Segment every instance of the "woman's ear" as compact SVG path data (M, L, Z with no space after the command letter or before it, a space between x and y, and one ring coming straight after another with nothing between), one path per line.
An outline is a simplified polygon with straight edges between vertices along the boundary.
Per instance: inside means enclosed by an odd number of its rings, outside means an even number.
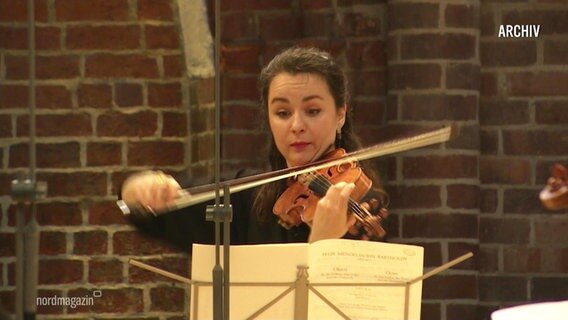
M338 122L337 123L339 128L343 127L344 124L346 120L347 106L345 103L343 106L337 109L337 117Z

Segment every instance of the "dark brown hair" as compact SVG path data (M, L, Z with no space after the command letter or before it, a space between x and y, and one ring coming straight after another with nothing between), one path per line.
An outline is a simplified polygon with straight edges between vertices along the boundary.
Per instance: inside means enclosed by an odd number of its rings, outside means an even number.
M301 74L317 74L325 80L333 97L337 110L348 103L347 79L341 68L328 53L315 48L293 47L278 54L261 72L259 79L259 88L261 99L261 113L267 120L268 94L272 80L281 73L287 73L292 75ZM271 214L273 205L286 187L286 181L278 181L262 186L257 193L253 205L252 212L261 222L266 220L267 215ZM350 109L347 108L345 122L341 129L341 133L336 136L335 146L350 152L360 149L361 145L359 139L352 130ZM273 137L269 145L269 159L271 171L286 168L286 161L277 148ZM373 179L376 175L371 169L363 168L369 177Z

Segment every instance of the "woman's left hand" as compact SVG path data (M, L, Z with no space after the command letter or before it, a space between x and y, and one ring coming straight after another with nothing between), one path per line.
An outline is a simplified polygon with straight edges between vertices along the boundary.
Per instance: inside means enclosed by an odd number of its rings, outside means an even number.
M335 185L330 187L324 197L319 200L315 211L310 233L309 242L314 242L318 240L342 237L356 221L353 215L348 214L348 202L351 194L355 187L352 183L339 182Z

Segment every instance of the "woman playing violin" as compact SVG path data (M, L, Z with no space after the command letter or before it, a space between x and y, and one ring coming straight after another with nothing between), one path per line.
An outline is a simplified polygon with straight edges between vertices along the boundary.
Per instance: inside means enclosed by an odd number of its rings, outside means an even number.
M312 48L293 48L284 51L278 55L262 70L259 81L262 110L265 114L272 136L269 154L271 169L275 170L309 164L324 157L331 151L342 148L349 152L359 149L360 145L352 130L348 107L345 75L328 53ZM303 224L286 229L278 222L278 218L272 213L274 204L290 182L283 180L263 185L252 190L232 194L233 213L232 234L234 243L312 242L320 239L345 237L379 240L384 234L371 237L348 211L348 203L354 188L352 183L339 182L330 187L325 194L317 203L310 226ZM140 228L152 233L166 235L172 241L185 247L194 242L211 242L213 237L213 223L203 221L205 212L203 205L180 210L192 213L162 215L155 218L132 218ZM146 172L130 176L122 187L122 199L127 203L135 203L158 210L177 197L181 187L175 179L160 172ZM370 214L386 217L384 194L377 186L376 182L362 205ZM370 169L363 168L368 175L374 177Z

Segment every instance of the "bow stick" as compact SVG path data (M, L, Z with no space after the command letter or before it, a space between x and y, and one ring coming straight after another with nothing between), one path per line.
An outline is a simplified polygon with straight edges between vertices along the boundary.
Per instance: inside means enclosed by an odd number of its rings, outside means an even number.
M326 161L319 161L304 166L279 170L268 174L262 174L233 180L228 184L230 193L238 192L265 184L315 171L326 168L350 162L355 162L379 157L447 141L452 137L454 130L452 126L447 126L442 128L413 136L379 144L350 153L340 158ZM117 203L123 214L128 215L132 213L139 214L151 214L156 215L211 200L215 198L215 190L201 191L212 187L209 185L180 190L180 197L168 205L164 210L156 211L149 208L144 208L138 205L128 205L120 199ZM221 190L221 196L223 196L223 190ZM259 178L261 176L265 178Z

